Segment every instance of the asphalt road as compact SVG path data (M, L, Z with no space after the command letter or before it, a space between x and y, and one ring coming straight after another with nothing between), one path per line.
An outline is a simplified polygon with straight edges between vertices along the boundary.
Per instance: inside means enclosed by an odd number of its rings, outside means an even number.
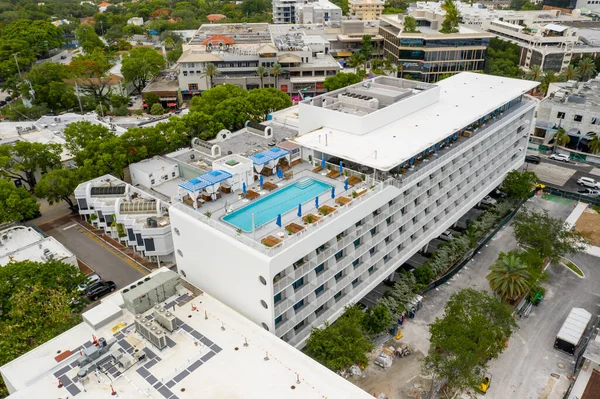
M520 169L534 171L543 183L550 186L572 192L577 192L584 188L576 183L580 177L590 177L597 181L600 180L600 169L583 163L569 162L568 163L557 161L542 157L542 162L538 165L526 163Z
M110 281L114 281L118 288L124 287L137 280L145 274L143 269L129 258L119 252L103 241L86 230L76 223L70 223L51 230L47 234L55 238L73 252L77 257L88 265L93 269L105 280Z

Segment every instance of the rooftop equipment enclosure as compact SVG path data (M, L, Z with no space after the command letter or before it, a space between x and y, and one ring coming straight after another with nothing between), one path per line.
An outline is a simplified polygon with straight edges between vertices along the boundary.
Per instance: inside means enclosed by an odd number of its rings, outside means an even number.
M592 315L584 309L580 308L573 308L557 335L554 345L555 348L573 355L591 319Z
M169 270L158 274L150 278L146 277L131 285L131 287L122 291L123 300L126 308L133 314L137 314L145 312L156 304L162 302L171 296L175 295L177 287L179 283L179 277L177 273Z

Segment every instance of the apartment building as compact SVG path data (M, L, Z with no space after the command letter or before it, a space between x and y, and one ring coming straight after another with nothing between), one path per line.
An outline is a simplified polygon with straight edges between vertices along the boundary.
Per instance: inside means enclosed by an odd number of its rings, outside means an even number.
M292 345L302 347L312 327L334 321L348 304L357 302L383 280L394 279L396 270L413 255L448 228L503 181L505 174L523 163L537 102L524 95L539 83L472 73L461 73L433 84L386 77L379 77L303 101L299 105L270 115L268 125L258 124L256 130L271 128L276 139L275 147L245 145L246 153L229 155L213 163L214 177L194 179L180 186L179 199L174 201L170 213L178 270L183 277ZM295 135L278 133L279 129L295 130Z
M341 8L328 0L275 0L272 2L273 10L273 24L307 24L330 23L336 25L340 23L342 16Z
M344 398L372 399L372 395L277 338L213 297L182 281L176 273L163 267L135 282L130 286L103 298L100 303L82 314L83 322L0 367L0 372L11 399L52 398L102 399L109 397L169 399L225 398L302 399Z
M159 265L163 262L173 262L173 246L172 235L169 218L168 198L156 192L152 195L145 191L124 182L110 175L105 175L80 184L75 188L74 195L79 207L79 214L85 217L89 222L109 235L114 239L133 249L138 253ZM168 180L177 176L172 176L176 171L170 171L166 179L159 175L152 178L158 180Z
M417 21L419 33L405 33L404 28L404 15L381 15L379 28L380 34L384 39L384 53L392 57L398 65L399 77L410 76L415 79L425 82L438 82L440 75L465 71L481 72L484 68L486 53L490 38L494 35L462 26L457 33L445 34L438 32L445 17L438 13L426 10L415 10L411 14Z
M350 16L355 18L359 20L376 20L382 15L385 4L385 1L381 0L349 0L348 4Z
M544 145L553 144L553 138L559 127L563 128L570 137L569 143L565 146L565 150L578 151L582 153L588 153L587 157L596 162L600 161L600 157L590 155L588 145L593 136L600 135L600 78L597 77L586 82L569 81L553 84L551 95L542 100L539 104L537 112L536 128L532 139L533 143Z
M227 36L219 34L204 39L200 45L184 45L182 55L178 61L179 69L179 84L182 94L189 95L208 89L211 85L211 79L203 74L208 63L214 64L221 73L212 78L212 85L227 83L250 89L261 87L275 87L295 98L300 98L325 92L323 84L326 77L335 75L341 68L330 53L330 43L321 36L308 34L302 29L295 29L282 25L266 26L269 37L251 43L246 40L237 43L239 37L263 28L265 24L247 24L245 28L238 23L231 30L238 33ZM261 78L255 73L259 65L270 69L276 62L282 66L283 72L277 78L268 75ZM212 25L216 27L216 33L225 30L224 26ZM210 29L206 26L205 31Z

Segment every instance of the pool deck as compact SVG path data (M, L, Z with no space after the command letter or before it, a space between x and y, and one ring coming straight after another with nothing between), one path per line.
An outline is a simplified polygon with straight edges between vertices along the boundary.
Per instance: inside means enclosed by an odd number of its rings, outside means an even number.
M203 216L210 211L210 219L230 229L238 234L259 242L264 238L271 236L284 241L289 235L284 228L292 223L302 226L307 226L302 218L297 216L297 208L295 207L282 215L282 227L277 226L274 220L259 227L252 232L241 232L233 225L222 220L222 217L271 194L275 193L285 187L307 177L316 179L335 187L335 199L330 198L332 193L328 190L319 196L319 207L328 206L335 209L344 205L336 201L343 197L352 199L351 193L367 186L366 182L361 182L353 186L349 186L347 191L343 190L346 176L342 175L334 179L325 176L331 171L326 169L319 172L313 172L314 166L307 162L303 162L287 170L293 172L293 176L288 179L281 179L276 176L264 177L263 183L270 182L279 186L274 191L261 190L258 180L246 188L261 194L253 201L241 197L241 193L221 193L222 197L214 201L208 201L194 211ZM302 212L303 216L311 214L322 217L316 208L314 198L311 199L302 204ZM185 204L188 209L195 210L192 206Z

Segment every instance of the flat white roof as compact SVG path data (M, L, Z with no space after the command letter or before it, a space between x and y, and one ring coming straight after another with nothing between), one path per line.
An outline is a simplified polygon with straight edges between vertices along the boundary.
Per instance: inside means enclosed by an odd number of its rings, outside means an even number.
M581 308L573 308L558 333L556 337L577 346L590 321L592 316L589 312Z
M463 72L443 80L435 84L441 88L439 100L431 105L420 109L404 117L363 135L358 135L328 127L321 128L295 138L294 141L306 147L380 170L387 171L413 157L510 101L537 86L538 82L467 72ZM327 132L328 140L319 140L319 136Z
M152 173L164 167L169 167L177 164L176 162L159 156L154 156L154 157L147 159L141 161L130 165L130 169L133 168L145 173Z
M28 261L44 262L48 260L47 256L52 255L53 259L61 260L74 255L60 243L52 237L44 237L39 233L30 227L20 226L10 228L0 231L0 266L3 266L13 261Z
M170 346L160 351L135 332L133 326L134 315L125 310L121 316L96 331L83 323L0 368L3 376L18 390L9 398L44 398L73 397L84 399L110 397L110 384L121 399L154 398L166 398L195 399L199 397L213 398L280 399L290 398L315 399L368 399L372 396L208 295L198 296L186 303L186 297L180 293L168 299L169 303L178 300L168 307L185 326L166 336L171 340ZM115 337L119 341L111 347L134 351L133 347L148 354L148 359L135 364L120 375L111 379L102 373L97 377L93 374L84 381L86 392L80 381L72 382L79 370L76 361L79 357L79 346L89 346L93 335L108 339ZM61 362L55 361L56 352L70 350L74 354ZM57 388L57 376L62 376L63 388ZM111 301L120 292L104 300ZM164 272L165 267L151 274ZM192 304L198 308L192 312Z

